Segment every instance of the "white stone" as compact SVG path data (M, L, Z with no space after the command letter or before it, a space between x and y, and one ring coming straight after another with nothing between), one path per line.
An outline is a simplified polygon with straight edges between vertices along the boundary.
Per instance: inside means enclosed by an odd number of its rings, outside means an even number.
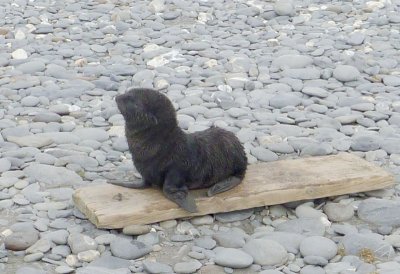
M18 49L14 51L11 54L12 58L15 59L20 60L27 59L28 57L28 56L27 52L23 49Z

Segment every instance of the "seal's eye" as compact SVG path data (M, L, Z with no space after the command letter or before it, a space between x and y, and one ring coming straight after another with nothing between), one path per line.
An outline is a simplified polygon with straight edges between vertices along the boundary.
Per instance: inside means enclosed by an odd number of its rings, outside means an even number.
M135 98L128 98L125 103L127 107L128 111L143 112L145 111L143 104L140 100L135 100Z

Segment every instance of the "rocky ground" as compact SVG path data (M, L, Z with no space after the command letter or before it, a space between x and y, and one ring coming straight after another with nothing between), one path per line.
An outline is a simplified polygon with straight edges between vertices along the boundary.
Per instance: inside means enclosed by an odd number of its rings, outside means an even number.
M235 132L245 146L250 163L350 151L389 170L399 183L400 167L400 1L287 1L273 2L254 0L155 0L151 1L105 0L0 0L0 233L0 272L24 274L65 273L91 274L160 273L182 273L343 274L400 274L400 203L398 186L387 190L262 208L183 220L174 220L151 225L126 227L123 231L97 229L75 209L70 197L76 187L85 185L107 183L105 179L134 170L123 134L123 118L118 112L113 98L131 86L163 88L176 107L180 126L191 133L215 125Z

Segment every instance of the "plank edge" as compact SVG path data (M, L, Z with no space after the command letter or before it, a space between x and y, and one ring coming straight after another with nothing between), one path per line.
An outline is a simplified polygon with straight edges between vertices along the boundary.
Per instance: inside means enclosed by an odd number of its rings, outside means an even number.
M380 177L380 182L374 182L373 184L369 184L359 190L352 192L340 191L334 192L329 196L324 195L321 190L325 190L328 184L322 184L318 186L307 188L305 190L300 187L280 190L276 190L269 192L265 192L259 195L283 196L289 196L284 194L286 193L295 192L299 194L300 192L299 198L295 200L291 199L280 199L273 202L265 201L262 205L261 203L244 205L239 208L236 208L228 210L213 210L214 207L204 211L199 205L200 213L189 213L179 208L171 208L168 210L162 210L163 214L156 214L162 216L155 221L139 221L142 219L132 214L122 214L115 218L122 218L125 222L116 223L114 220L109 221L110 215L103 215L96 211L97 215L89 220L93 220L97 221L94 224L99 228L118 229L131 224L150 224L171 219L170 215L179 215L179 217L175 217L175 219L190 217L201 216L209 214L214 214L252 208L260 207L270 205L283 204L288 202L322 198L325 198L347 194L361 193L369 191L387 188L393 186L395 177L389 174L384 178ZM328 186L334 188L343 186L343 182L336 182ZM131 221L136 218L137 221ZM363 184L360 180L359 184Z

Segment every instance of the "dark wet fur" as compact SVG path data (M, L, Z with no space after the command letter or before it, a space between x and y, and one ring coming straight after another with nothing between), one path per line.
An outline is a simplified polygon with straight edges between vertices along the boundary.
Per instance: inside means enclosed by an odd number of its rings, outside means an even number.
M187 134L178 127L175 109L169 99L161 93L155 90L138 88L129 90L124 94L116 97L118 107L125 119L126 127L126 136L135 167L140 173L143 179L142 183L118 184L126 187L137 188L152 186L161 187L167 197L185 209L192 212L197 212L194 200L188 193L189 189L209 188L209 195L213 195L227 190L239 184L244 177L247 165L247 159L242 145L234 134L223 129L215 127L199 132Z

